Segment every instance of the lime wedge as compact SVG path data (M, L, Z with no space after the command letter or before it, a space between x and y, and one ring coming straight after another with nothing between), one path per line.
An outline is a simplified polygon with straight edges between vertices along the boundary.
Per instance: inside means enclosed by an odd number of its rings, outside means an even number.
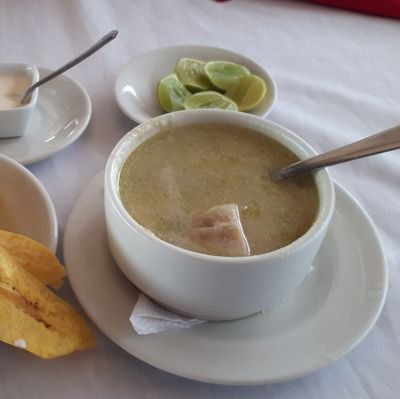
M223 90L227 90L232 84L235 81L242 76L249 75L250 71L245 67L231 62L223 61L211 61L206 63L205 68L205 72L210 81L214 85L218 88Z
M235 102L223 95L217 92L213 91L205 91L194 94L186 99L184 103L185 109L208 108L216 108L220 109L233 110L237 111L238 108Z
M236 80L228 89L225 94L231 99L236 102L240 111L248 111L254 108L261 103L266 94L267 90L266 84L263 79L255 75L250 75L246 76L243 76Z
M188 58L183 58L178 61L175 68L175 72L178 78L185 87L194 92L206 90L210 88L211 84L208 78L205 73L204 68L206 63L200 60Z
M184 109L184 103L185 99L191 95L190 91L180 82L175 74L170 74L159 81L157 91L158 97L160 104L165 111L170 112Z

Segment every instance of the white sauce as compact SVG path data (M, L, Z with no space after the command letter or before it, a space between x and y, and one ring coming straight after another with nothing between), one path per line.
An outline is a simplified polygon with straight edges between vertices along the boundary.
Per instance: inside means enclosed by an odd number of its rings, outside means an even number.
M22 96L31 84L32 83L30 78L28 75L21 73L14 74L10 73L0 73L0 109L7 109L19 107Z
M26 349L27 345L25 340L21 338L14 340L14 346L15 346L22 349Z

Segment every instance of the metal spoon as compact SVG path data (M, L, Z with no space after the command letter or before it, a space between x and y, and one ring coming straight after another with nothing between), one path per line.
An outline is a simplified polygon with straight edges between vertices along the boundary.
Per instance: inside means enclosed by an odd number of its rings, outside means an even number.
M66 71L84 60L97 51L109 42L113 40L117 36L118 32L117 30L112 30L93 45L77 57L37 82L27 89L23 96L21 100L22 105L29 103L32 94L35 89L53 79Z
M376 154L400 148L400 126L396 126L361 140L339 148L313 157L302 161L299 161L288 166L275 170L270 173L270 177L273 181L277 181L315 170L325 167Z

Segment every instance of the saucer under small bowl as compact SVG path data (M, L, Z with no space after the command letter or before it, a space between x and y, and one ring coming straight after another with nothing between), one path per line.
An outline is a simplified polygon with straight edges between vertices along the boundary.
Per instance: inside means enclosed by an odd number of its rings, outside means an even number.
M267 88L266 96L258 106L249 113L262 117L267 116L272 109L277 97L277 91L275 82L265 68L246 56L230 50L202 45L180 45L169 47L161 48L136 56L122 69L115 82L115 94L117 102L122 112L129 118L138 123L148 120L165 113L159 103L157 96L157 86L160 79L172 73L178 60L182 58L192 58L207 61L217 60L233 62L247 67L251 73L258 75L265 81Z
M43 244L54 252L56 251L58 234L57 221L55 210L51 198L41 183L30 171L14 160L0 153L0 229L27 236Z
M51 156L75 142L85 130L91 118L92 108L90 97L84 87L79 83L64 75L60 75L39 88L37 98L37 102L33 110L23 137L0 139L0 153L5 155L25 165L42 160ZM46 76L52 72L44 68L38 68L40 77Z

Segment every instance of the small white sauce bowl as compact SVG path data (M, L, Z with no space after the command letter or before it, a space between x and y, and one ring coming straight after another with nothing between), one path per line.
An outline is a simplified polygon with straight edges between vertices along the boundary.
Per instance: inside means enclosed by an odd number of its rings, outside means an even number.
M126 276L141 290L152 298L165 306L182 314L209 320L228 320L248 316L278 303L293 294L305 278L320 247L333 213L335 200L333 183L326 170L317 171L314 176L319 195L319 207L316 219L310 229L301 237L287 246L268 253L247 257L221 257L192 252L175 246L163 241L136 222L127 212L121 202L118 188L120 171L126 159L138 145L161 130L175 126L189 125L195 123L224 123L245 127L259 132L273 138L287 147L302 159L315 155L315 151L299 137L285 128L267 120L249 114L216 110L193 110L167 114L144 123L126 134L115 147L108 160L105 175L105 216L110 249L117 263Z
M14 108L0 108L0 138L20 137L24 135L30 117L37 101L38 90L35 90L32 95L29 103L25 105L21 105ZM39 73L37 68L32 65L16 63L0 63L0 75L21 74L27 76L29 80L29 85L26 89L39 80ZM1 94L1 86L0 88L0 96ZM25 93L19 93L22 95Z
M49 248L54 252L56 251L58 234L56 213L52 202L46 190L37 178L27 169L17 162L12 159L0 154L0 229L27 236L41 243Z

